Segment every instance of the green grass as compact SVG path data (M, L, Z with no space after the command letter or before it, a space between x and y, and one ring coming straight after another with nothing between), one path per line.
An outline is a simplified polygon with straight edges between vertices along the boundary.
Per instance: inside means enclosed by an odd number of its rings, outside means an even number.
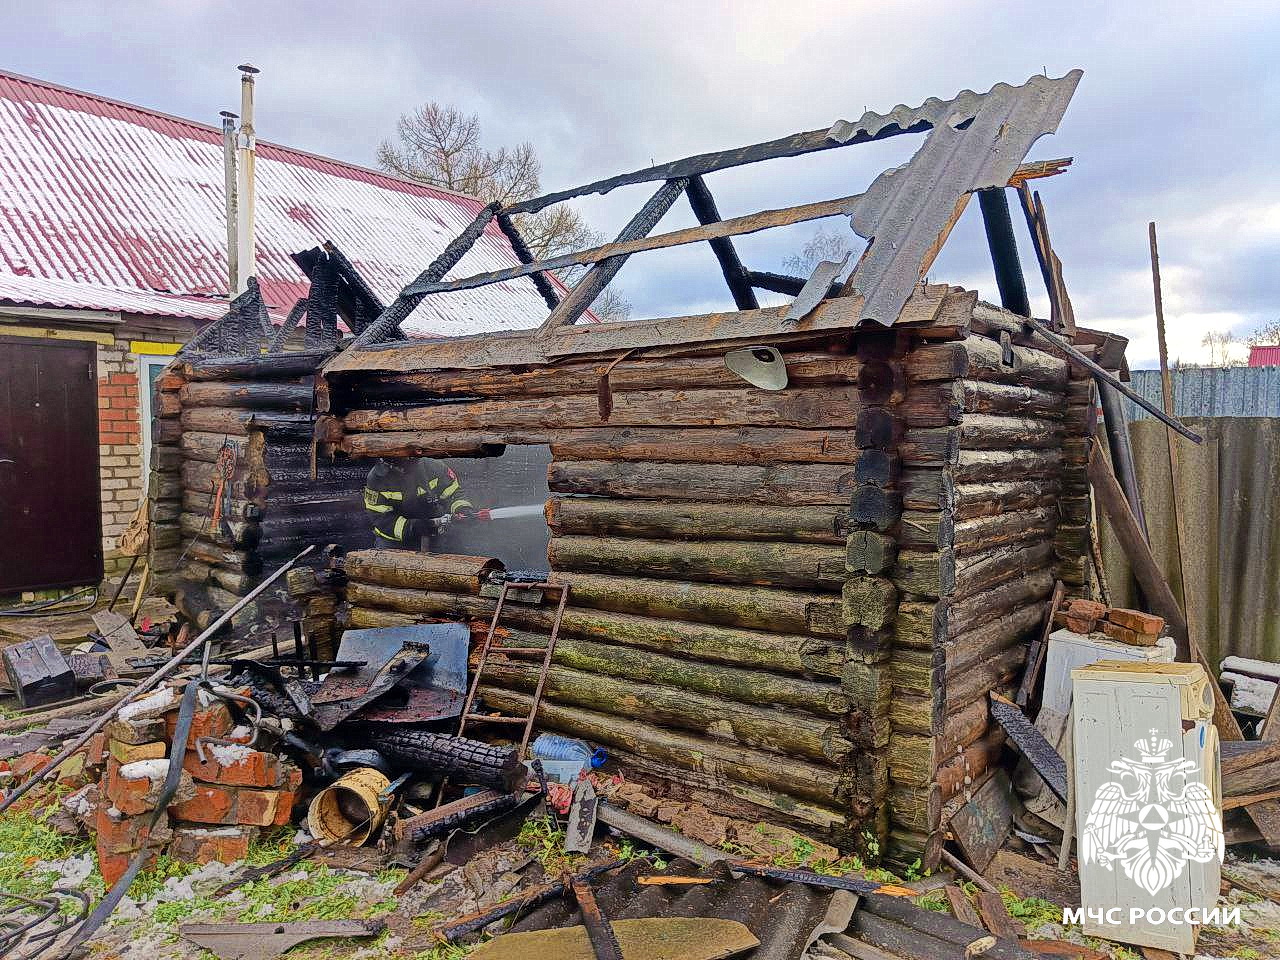
M564 849L565 835L564 831L557 829L549 819L538 817L531 817L525 822L516 838L518 844L532 855L542 866L548 875L557 875L574 872L577 867L585 858L583 854L567 853Z
M0 821L0 889L27 896L40 896L48 892L57 882L59 874L52 870L32 870L37 861L53 861L67 859L91 850L92 844L85 838L64 836L48 824L48 820L57 809L57 802L52 800L41 808L6 814Z
M941 891L934 891L918 899L917 904L921 907L927 910L940 913L950 914L950 906L945 894Z
M1037 897L1020 898L1006 887L1001 887L1001 895L1011 917L1024 924L1029 932L1047 924L1061 924L1063 915L1061 907L1045 899Z

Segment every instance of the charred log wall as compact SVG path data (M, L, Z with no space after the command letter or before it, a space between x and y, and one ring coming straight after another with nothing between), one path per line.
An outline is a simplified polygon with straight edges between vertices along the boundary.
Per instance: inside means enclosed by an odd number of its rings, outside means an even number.
M182 558L173 587L179 606L200 625L250 591L262 575L310 544L366 545L369 536L363 511L362 488L367 466L320 461L313 480L311 462L315 370L327 353L297 353L249 357L187 360L178 367L177 472L167 476L168 513L175 511L180 542L174 549L173 563ZM248 623L269 613L257 603L240 618Z

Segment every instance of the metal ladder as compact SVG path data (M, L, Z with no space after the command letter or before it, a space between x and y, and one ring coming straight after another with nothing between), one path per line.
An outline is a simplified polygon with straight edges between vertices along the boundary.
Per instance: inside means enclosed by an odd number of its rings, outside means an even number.
M512 584L504 581L501 588L489 630L482 648L479 661L464 705L457 733L462 737L468 723L523 724L524 728L518 755L523 760L527 748L556 646L559 630L569 594L569 584L546 582ZM492 649L505 654L542 654L542 662L529 713L526 717L494 716L472 712L474 703ZM546 647L493 647L509 589L559 590L559 598Z

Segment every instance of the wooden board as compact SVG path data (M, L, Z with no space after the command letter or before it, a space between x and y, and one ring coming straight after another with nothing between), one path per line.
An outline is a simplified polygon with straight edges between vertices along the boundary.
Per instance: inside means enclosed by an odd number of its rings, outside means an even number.
M742 924L736 921L700 918L649 918L612 921L612 926L625 958L632 960L718 960L742 953L759 945L759 940ZM473 960L594 960L595 956L584 925L564 928L507 934L480 945L468 955Z
M985 870L1006 838L1012 824L1012 788L1007 772L998 769L993 777L988 779L972 798L957 811L950 821L950 828L967 860L979 872Z

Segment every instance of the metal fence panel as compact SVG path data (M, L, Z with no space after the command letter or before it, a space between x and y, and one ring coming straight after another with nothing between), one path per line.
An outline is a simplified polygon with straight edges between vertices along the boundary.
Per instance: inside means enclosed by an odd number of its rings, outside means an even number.
M1280 417L1280 366L1262 367L1190 368L1172 371L1175 414L1180 417ZM1132 371L1130 384L1135 391L1158 406L1163 402L1159 370ZM1151 415L1126 398L1124 402L1128 420L1133 421L1148 419Z

